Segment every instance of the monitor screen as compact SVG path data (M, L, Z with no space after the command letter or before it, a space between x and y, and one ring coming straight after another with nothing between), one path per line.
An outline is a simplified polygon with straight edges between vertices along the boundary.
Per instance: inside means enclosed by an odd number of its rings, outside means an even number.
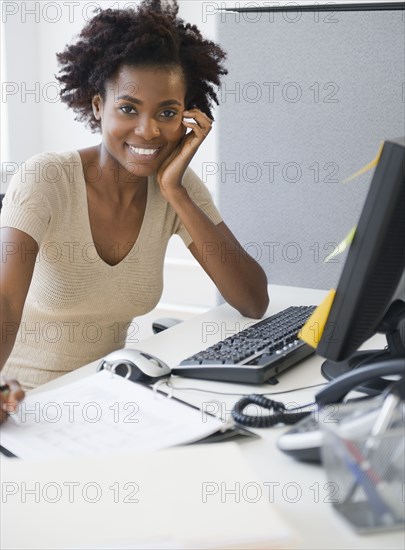
M332 379L356 367L374 363L382 359L404 357L405 366L405 347L401 331L401 325L405 320L405 293L404 284L405 256L405 139L401 139L385 142L377 165L370 186L344 266L322 336L315 352L328 360L321 366L325 378ZM356 350L377 331L387 334L387 348L383 350L366 351L360 352Z

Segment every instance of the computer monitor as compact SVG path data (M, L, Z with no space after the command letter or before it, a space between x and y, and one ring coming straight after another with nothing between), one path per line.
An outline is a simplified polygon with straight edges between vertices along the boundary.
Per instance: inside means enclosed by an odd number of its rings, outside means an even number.
M379 361L394 358L404 358L405 366L405 338L401 333L405 319L405 281L404 277L405 265L405 138L391 141L385 141L357 226L339 281L334 300L321 338L315 352L328 360L322 365L322 373L327 379L331 380L357 367L374 364ZM359 347L377 332L385 333L387 338L387 346L384 350L358 351ZM386 386L386 381L380 379L361 388L372 396L378 393Z

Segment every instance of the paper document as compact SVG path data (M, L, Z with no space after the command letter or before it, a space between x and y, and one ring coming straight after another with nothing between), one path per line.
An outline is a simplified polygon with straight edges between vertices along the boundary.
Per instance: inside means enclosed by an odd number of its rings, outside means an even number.
M34 461L3 458L1 464L3 498L0 504L1 525L0 534L0 547L9 549L62 550L197 549L242 548L249 549L292 548L293 533L269 498L268 487L256 478L236 443L216 444L178 447L156 452Z
M148 452L199 440L224 428L224 422L197 409L153 391L149 388L132 382L104 370L83 379L45 392L29 395L21 403L18 410L0 429L0 444L20 458L56 458L60 457L131 452Z

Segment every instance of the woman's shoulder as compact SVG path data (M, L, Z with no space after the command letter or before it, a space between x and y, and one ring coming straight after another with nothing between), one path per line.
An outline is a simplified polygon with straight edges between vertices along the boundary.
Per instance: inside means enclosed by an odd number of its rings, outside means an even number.
M189 167L187 167L182 179L182 185L189 189L205 187L201 179L193 169Z
M77 150L68 150L64 151L48 151L37 153L27 159L26 161L22 162L16 175L19 181L21 178L22 183L31 183L47 185L48 184L56 184L71 183L76 179L81 177L82 171L80 155Z
M205 197L206 199L211 198L211 194L207 186L203 180L192 168L188 167L183 175L182 184L188 191L192 196L200 195Z
M45 151L32 156L18 166L18 168L11 178L6 193L7 200L22 203L37 197L40 202L44 197L55 197L56 195L62 198L66 198L80 189L83 175L79 154L75 151L63 151L59 152L49 151Z
M60 151L44 151L36 153L29 157L25 162L31 162L35 161L39 162L44 161L53 161L51 160L62 162L73 160L76 160L79 156L78 150L64 150Z
M43 166L55 164L56 165L63 166L73 164L80 164L80 156L77 150L65 150L63 151L46 151L37 153L28 158L28 159L22 163L28 165L38 164Z

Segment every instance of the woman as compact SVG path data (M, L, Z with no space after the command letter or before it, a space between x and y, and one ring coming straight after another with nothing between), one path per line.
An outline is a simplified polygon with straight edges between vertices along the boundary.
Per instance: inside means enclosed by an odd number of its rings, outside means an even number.
M177 2L161 5L159 0L146 0L136 9L100 11L83 29L76 42L59 54L61 98L92 130L102 132L100 145L76 151L40 154L29 160L11 182L3 203L1 231L9 252L2 266L1 284L3 376L18 380L25 389L35 387L124 346L132 319L153 309L161 298L164 251L171 235L178 234L214 282L225 299L244 316L260 318L268 307L267 282L264 271L240 246L215 207L207 190L188 165L210 131L212 123L211 102L218 102L214 88L226 72L222 65L225 54L216 44L203 39L197 28L183 22L178 16Z

